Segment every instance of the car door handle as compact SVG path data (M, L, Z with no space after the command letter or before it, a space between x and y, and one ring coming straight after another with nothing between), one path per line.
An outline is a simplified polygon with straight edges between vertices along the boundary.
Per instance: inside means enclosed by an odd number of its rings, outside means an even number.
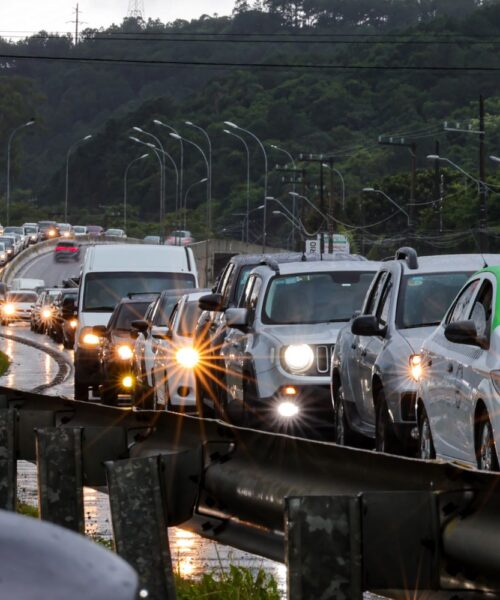
M367 353L367 350L362 350L361 353L361 357L366 357Z
M448 372L451 373L453 372L453 364L449 363L451 364L448 364L447 369Z

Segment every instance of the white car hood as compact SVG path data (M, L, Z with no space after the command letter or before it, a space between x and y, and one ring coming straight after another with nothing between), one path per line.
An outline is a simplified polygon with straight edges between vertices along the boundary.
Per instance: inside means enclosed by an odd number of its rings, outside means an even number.
M400 329L399 332L405 339L414 353L418 353L423 345L423 341L432 334L435 330L437 326L429 326L427 327L423 327L404 329Z
M79 330L83 327L90 327L100 325L107 325L111 316L112 312L81 312L78 317L79 323Z
M268 335L285 344L299 344L303 343L308 344L335 344L339 332L346 324L346 322L339 322L335 323L301 324L295 325L276 325L266 326L261 331L261 333Z

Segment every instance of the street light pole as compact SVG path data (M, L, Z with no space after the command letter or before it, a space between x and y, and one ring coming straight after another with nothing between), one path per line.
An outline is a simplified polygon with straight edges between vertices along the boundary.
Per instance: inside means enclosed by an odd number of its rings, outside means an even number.
M176 162L170 154L164 150L156 147L153 143L150 143L145 144L152 149L158 152L163 154L164 158L168 158L174 168L175 173L176 177L176 211L178 206L177 197L177 191L179 188L179 173Z
M303 199L328 223L329 219L329 217L315 206L314 203L309 200L306 196L298 194L299 193L293 192L289 192L289 195L293 197L294 196L300 199Z
M123 227L126 232L127 220L127 178L129 170L133 164L148 157L150 155L147 153L130 161L125 170L124 175L124 184L123 207Z
M203 178L198 181L191 184L188 188L185 194L184 201L183 225L183 227L184 231L186 228L186 222L187 200L190 192L192 188L200 184L207 182L208 180L207 178Z
M401 212L406 215L407 219L407 223L408 227L411 227L411 221L410 214L398 204L389 196L381 190L376 189L372 188L363 188L362 192L368 193L372 193L379 194L386 198L390 202Z
M68 149L66 157L66 167L65 190L65 198L64 221L67 222L68 220L68 208L69 186L69 161L70 155L74 148L75 148L80 144L92 138L91 133L76 142Z
M286 155L290 161L292 165L294 172L296 171L296 164L294 159L290 152L285 149L274 144L270 144L271 148ZM295 218L296 212L296 199L297 198L293 197L292 213ZM292 229L292 248L295 248L295 226ZM292 184L292 192L296 192L296 183L294 177Z
M249 225L250 203L250 154L248 145L244 138L231 131L227 129L223 129L224 133L228 134L240 140L243 144L246 150L247 158L247 167L246 190L246 224L245 233L246 243L249 243Z
M31 120L19 126L12 131L8 139L7 156L7 170L6 193L6 221L7 227L10 223L10 184L11 148L12 141L16 133L22 129L30 126L34 124L36 120L32 119Z
M267 230L266 226L267 216L267 204L265 200L267 198L268 176L268 159L266 151L263 143L255 134L248 130L241 127L234 123L229 121L225 121L224 124L230 127L244 132L251 136L259 145L263 153L264 157L265 166L264 181L264 205L263 220L262 237L263 235L262 244L262 252L265 253L266 243L266 236Z
M183 196L183 182L184 160L184 147L182 138L178 141L180 141L180 168L179 183L178 192L176 198L176 212L180 207ZM162 122L162 121L158 119L154 119L153 123L159 126L163 127L167 129L173 133L178 134L177 130L171 126Z
M207 172L207 183L209 183L210 179L210 168L208 160L206 154L200 146L194 142L188 139L183 137L176 133L171 133L169 134L172 138L181 140L197 148L203 157L206 166ZM211 205L210 190L208 184L207 187L207 211L209 222L211 217ZM211 232L211 228L209 231Z
M185 121L186 125L198 130L202 132L206 139L208 144L208 161L209 165L208 188L208 202L209 208L208 221L208 225L210 232L212 229L212 145L211 140L206 130L190 121Z
M155 140L158 145L163 153L161 159L162 163L161 178L162 194L160 216L160 225L164 218L166 208L165 203L166 172L165 161L164 148L159 138L153 134L142 129L136 126L135 125L132 129L142 134L150 137Z

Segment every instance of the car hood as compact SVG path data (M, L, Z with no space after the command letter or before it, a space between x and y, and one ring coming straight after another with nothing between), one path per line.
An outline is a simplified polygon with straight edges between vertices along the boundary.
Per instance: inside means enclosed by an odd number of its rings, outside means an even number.
M90 326L90 327L100 325L107 325L111 316L112 312L80 312L78 317L80 328Z
M402 336L407 342L414 353L419 352L423 344L423 341L432 334L435 330L437 326L430 326L426 327L422 327L405 329L400 329L399 332Z
M267 326L261 330L261 333L268 335L285 344L335 344L339 331L345 326L346 322L339 322L337 323L301 324L297 325L277 325Z
M124 343L128 343L132 346L135 342L128 331L119 331L113 330L110 335L110 340L113 344Z

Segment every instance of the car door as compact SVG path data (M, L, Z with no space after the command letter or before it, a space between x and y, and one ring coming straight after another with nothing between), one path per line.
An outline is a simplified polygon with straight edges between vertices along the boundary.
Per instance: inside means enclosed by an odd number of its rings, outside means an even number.
M450 413L455 411L454 419L456 424L454 439L456 456L460 455L463 459L475 464L476 458L474 432L474 415L478 387L484 376L485 369L481 368L487 357L488 349L470 345L460 345L461 349L457 354L457 366L454 372L454 397L449 409ZM468 318L474 322L478 335L486 340L488 347L490 340L494 306L493 299L495 297L494 280L489 274L485 273L478 284L479 290L473 302Z
M362 411L362 403L363 395L360 377L360 361L363 353L369 341L368 337L354 335L349 333L350 341L346 345L345 351L347 354L342 357L341 372L341 378L345 398L354 402L357 406L358 412ZM374 314L387 276L387 269L378 273L372 286L368 293L368 297L363 308L362 314L367 315Z
M372 424L374 423L374 407L372 387L372 382L373 368L385 340L380 336L359 336L356 352L357 354L358 373L360 390L360 404L358 407L362 421ZM385 271L370 308L371 312L366 314L375 314L379 319L384 318L383 326L387 324L388 313L393 285L393 280L392 275L389 271Z
M458 431L458 425L455 421L457 416L456 403L456 375L458 367L461 362L461 354L467 346L451 342L444 336L444 328L441 327L434 340L437 345L436 354L430 353L426 358L427 362L431 360L433 383L429 387L430 393L428 405L428 414L435 446L438 453L455 458L463 458L463 453L457 451L459 444L458 440L464 438ZM474 300L478 291L480 279L479 276L468 283L459 294L445 321L445 325L451 323L465 320L469 318Z

